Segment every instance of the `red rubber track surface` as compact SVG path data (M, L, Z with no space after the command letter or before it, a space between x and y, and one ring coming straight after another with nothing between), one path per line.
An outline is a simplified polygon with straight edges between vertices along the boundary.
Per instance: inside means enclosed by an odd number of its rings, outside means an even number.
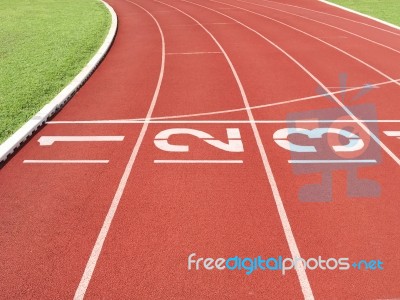
M400 240L399 165L393 157L400 157L400 140L386 135L383 131L400 131L399 114L400 82L387 82L400 78L400 31L368 19L313 0L294 0L274 1L252 0L184 1L108 0L119 17L118 35L108 55L90 79L64 108L25 145L0 171L0 297L6 299L72 299L84 281L88 285L76 298L99 299L300 299L391 299L400 297ZM374 180L381 185L380 197L349 197L346 169L333 172L331 202L305 202L299 200L298 192L304 185L321 181L321 174L317 172L298 174L288 162L292 157L291 152L282 148L272 139L275 131L290 126L285 122L290 114L340 108L337 102L324 96L277 105L272 104L316 95L317 80L334 93L340 89L340 73L346 73L348 88L382 83L353 103L357 90L336 96L345 104L374 105L377 120L391 120L378 123L377 137L389 150L380 149L379 163L358 168L357 177ZM306 278L290 269L284 276L278 271L256 271L246 276L244 271L188 270L188 256L195 252L197 257L293 257L293 245L303 258L317 257L330 258L348 257L350 262L374 259L384 261L384 270L305 270ZM227 128L239 128L244 149L240 154L223 151L187 134L170 138L170 144L190 145L187 153L165 152L155 146L154 139L159 132L172 128L189 128L203 131L222 141L227 141ZM123 176L135 146L139 148L96 261L89 277L83 275L96 248L100 231L120 189ZM50 146L41 146L37 140L43 136L125 136L121 142L56 142ZM237 164L157 164L154 160L243 160ZM109 160L108 164L26 164L24 160ZM252 124L240 88L241 83L250 106L268 106L251 110L255 120L268 122ZM165 118L182 123L143 122L156 99L152 119ZM267 170L262 148L266 153L276 186ZM280 197L290 226L289 230L279 207ZM155 92L161 71L163 76L159 93ZM165 68L163 68L163 40L165 44ZM66 123L62 121L98 121Z

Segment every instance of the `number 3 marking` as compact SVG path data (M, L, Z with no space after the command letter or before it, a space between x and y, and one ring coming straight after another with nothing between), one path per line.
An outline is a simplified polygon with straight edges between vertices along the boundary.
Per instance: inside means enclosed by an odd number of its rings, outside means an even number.
M321 138L323 134L332 133L346 137L349 141L347 145L337 145L331 146L335 152L354 152L359 150L364 147L364 143L362 139L357 135L348 131L343 129L333 128L317 128L312 130L301 128L285 128L276 131L273 136L276 143L283 148L290 151L295 152L318 152L314 146L307 146L297 145L287 140L288 136L292 134L299 134L306 135L308 138L313 139Z

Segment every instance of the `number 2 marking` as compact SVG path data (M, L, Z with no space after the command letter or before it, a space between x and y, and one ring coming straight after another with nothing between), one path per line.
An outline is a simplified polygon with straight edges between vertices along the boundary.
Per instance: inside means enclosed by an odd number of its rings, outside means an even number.
M211 135L203 131L187 128L173 128L162 131L156 135L154 140L154 144L160 149L164 151L171 152L189 152L189 145L174 145L169 142L169 138L173 135L178 135L182 134L191 135L203 140L207 143L217 148L227 152L244 152L244 149L239 129L237 128L226 128L227 133L228 141L227 143L216 139Z

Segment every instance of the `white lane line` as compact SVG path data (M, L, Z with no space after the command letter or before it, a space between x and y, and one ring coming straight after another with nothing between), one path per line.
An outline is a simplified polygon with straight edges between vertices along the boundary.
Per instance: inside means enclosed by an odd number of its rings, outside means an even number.
M377 161L373 159L367 160L342 160L338 159L340 160L288 160L289 163L294 164L335 164L339 163L343 164L350 163L377 163Z
M154 163L161 164L242 164L243 162L243 160L154 160Z
M400 83L388 75L369 64L362 60L343 50L313 35L301 30L286 23L280 21L259 13L236 6L222 2L213 0L209 0L212 2L223 4L230 6L232 6L239 9L262 17L278 23L290 28L294 30L302 33L314 39L319 41L324 44L348 56L369 68L384 77L396 84L396 85L400 86ZM243 2L245 1L238 0L237 1Z
M237 0L237 1L250 4L255 5L262 7L268 8L273 10L278 11L295 16L314 22L324 25L349 34L369 42L400 54L400 50L398 50L386 45L370 39L347 30L320 21L300 15L283 10L271 7L266 5L262 5L254 3L241 0Z
M146 122L150 124L249 124L253 122L246 120L165 120L144 121L138 120L95 120L91 121L55 121L46 123L50 125L65 124L65 125L72 124L142 124ZM314 119L310 120L255 120L254 123L259 124L280 124L303 123L357 123L358 121L352 119L350 120L343 120L339 119L331 120L321 120ZM400 120L359 120L360 122L367 123L400 123Z
M90 256L81 279L74 296L74 300L79 300L83 299L95 268L111 224L126 186L127 182L146 132L148 128L150 119L157 101L163 79L165 66L165 41L163 32L156 18L151 13L141 6L131 1L127 0L126 1L138 7L147 13L154 21L157 27L161 37L161 63L160 72L157 84L146 118L146 122L144 123L126 167L115 194L108 212L105 219Z
M38 140L39 144L42 146L48 146L52 145L56 142L111 142L122 141L124 140L124 136L41 136Z
M377 29L378 30L384 31L391 34L400 36L400 33L398 33L385 29L375 26L362 22L347 18L333 14L328 13L303 7L289 4L285 3L278 2L266 0L263 0L263 1L282 5L294 7L314 12L321 14L327 15L342 19L348 21L366 26ZM375 21L382 23L391 27L393 27L393 24L388 23L379 19L374 18L370 16L360 13L350 9L345 8L327 1L323 1L321 0L319 1L330 5L335 6L342 9L364 17L366 17ZM393 28L400 29L397 25Z
M391 84L395 82L400 82L400 78L395 80L390 80L379 83L365 85L358 87L346 89L329 93L324 93L320 95L317 95L300 98L289 100L254 106L250 106L250 109L254 110L277 106L290 104L305 101L312 100L329 96L332 94L342 94L347 92L365 89L367 87L374 87L386 85ZM236 109L225 110L210 112L198 113L194 114L178 115L173 116L155 117L151 120L161 120L181 118L191 117L204 116L224 114L246 111L246 108L238 108ZM138 120L144 120L142 119L135 119Z
M108 164L109 162L109 160L24 160L23 163L26 164Z
M163 3L165 5L170 6L188 17L200 25L220 49L223 53L236 81L242 97L246 110L255 138L262 160L265 171L272 191L286 239L293 258L297 258L301 257L283 204L270 164L265 150L253 115L243 86L235 68L232 62L224 49L211 32L206 29L202 24L191 16L177 8L167 4ZM307 299L314 299L311 287L304 268L296 268L296 271L304 297ZM200 6L202 6L188 1L185 2ZM160 1L156 1L161 3Z
M224 114L246 111L246 108L237 108L235 109L225 110L201 113L180 115L171 116L155 117L151 118L151 120L163 120L183 118L191 117L204 116ZM270 107L285 105L293 103L316 99L331 95L328 93L323 93L325 94L311 96L300 98L284 101L254 106L250 106L250 109L255 110ZM369 87L376 87L384 85L392 84L393 82L391 79L390 81L380 82L382 83L371 84L353 88L341 90L339 91L331 92L331 94L341 94L352 91L364 89L368 86ZM141 118L139 119L129 119L132 121L142 121L145 119ZM57 124L58 121L50 121L46 124ZM400 79L396 79L395 82L400 82Z
M400 137L400 131L384 131L384 132L387 136L394 137Z
M335 101L352 119L356 121L359 126L367 133L368 133L373 140L400 166L400 159L382 142L379 139L372 131L353 114L350 109L341 102L322 82L303 65L287 52L276 44L260 33L254 29L229 16L224 14L220 12L198 4L192 3L194 4L216 12L236 22L259 36L281 52L294 63L306 73L328 93ZM219 1L211 0L209 1L220 3ZM181 0L185 2L190 2L185 0ZM246 11L246 9L241 9ZM395 83L399 85L399 83Z
M178 52L176 53L166 53L166 55L194 55L211 54L221 54L221 52Z

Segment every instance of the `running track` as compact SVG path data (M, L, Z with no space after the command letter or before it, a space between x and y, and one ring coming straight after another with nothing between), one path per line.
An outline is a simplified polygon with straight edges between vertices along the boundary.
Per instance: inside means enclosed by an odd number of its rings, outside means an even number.
M274 299L400 299L400 231L399 172L400 142L396 135L400 128L400 64L400 31L360 16L311 0L283 0L278 2L259 0L178 1L109 0L119 18L119 29L113 47L96 72L59 114L31 138L29 142L4 165L0 173L0 246L0 292L3 299L83 299ZM273 136L277 130L292 126L286 122L291 115L314 112L340 111L347 123L337 123L339 128L351 125L375 151L377 163L359 166L353 179L347 182L348 170L340 167L332 173L331 201L300 201L299 192L305 185L321 181L321 163L311 170L288 163L295 156L275 142ZM284 276L279 272L257 270L247 277L243 271L187 270L188 256L192 252L198 257L319 257L347 257L352 261L378 259L384 262L384 270L291 270ZM154 140L159 133L172 128L194 129L210 134L212 139L227 143L227 128L237 128L241 136L233 135L233 140L243 144L243 151L229 153L189 134L172 135L167 142L173 145L189 145L189 152L169 152L156 147ZM57 141L44 146L44 141L55 136L111 136L114 141ZM374 122L365 122L353 109L370 107ZM380 194L373 197L366 192L372 180L380 184ZM369 92L354 100L365 83L376 85ZM312 129L319 125L310 121L300 127ZM315 197L329 196L329 188Z

